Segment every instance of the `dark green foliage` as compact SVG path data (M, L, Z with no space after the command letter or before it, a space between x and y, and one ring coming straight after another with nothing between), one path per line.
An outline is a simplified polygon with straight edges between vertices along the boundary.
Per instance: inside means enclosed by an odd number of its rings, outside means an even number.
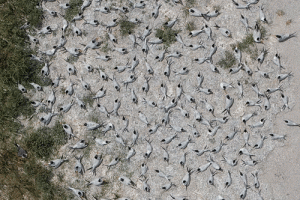
M8 86L3 84L1 84L0 99L2 106L0 106L0 126L4 128L1 131L0 136L1 142L5 142L6 139L10 137L10 133L8 132L16 132L19 126L15 120L20 114L23 114L23 116L30 116L34 113L34 109L31 105L28 99L21 95L19 90L17 88Z
M154 35L158 38L162 38L164 44L168 47L170 46L170 44L174 43L176 41L175 34L177 34L181 31L179 30L173 30L172 28L166 27L161 27L160 29L156 29L156 34Z
M31 60L28 56L30 54L35 54L29 47L26 31L19 28L27 22L34 26L40 25L41 21L41 10L37 9L36 6L39 0L34 0L30 1L24 0L2 0L0 6L0 13L1 11L0 19L1 23L0 24L0 71L1 69L0 78L0 98L1 102L0 113L0 123L3 128L0 133L0 137L3 142L10 137L11 132L15 132L17 127L19 127L15 119L20 115L29 116L33 114L34 110L30 105L29 100L25 98L17 88L17 84L18 82L24 85L28 89L32 87L29 83L34 82L41 85L45 85L39 74L41 68L41 64Z
M66 10L65 18L66 20L71 21L74 17L75 16L80 13L80 7L82 6L83 2L83 0L70 0L69 3L70 4L70 8Z
M0 110L0 125L1 129L0 136L0 183L1 199L52 199L66 199L64 194L63 189L57 187L50 181L52 177L52 172L37 162L33 152L22 143L23 139L17 142L28 151L29 158L23 160L17 156L17 149L14 145L14 141L18 135L22 126L17 119L22 114L22 118L31 116L34 112L34 108L30 104L29 100L17 89L18 81L28 89L33 88L29 83L33 82L43 86L47 85L51 82L49 78L40 77L40 71L42 64L32 60L27 56L31 54L36 55L36 52L30 48L29 42L26 31L29 32L41 28L42 8L37 8L37 4L42 2L39 0L0 0L0 50L0 89L0 99L1 103ZM28 21L30 25L27 30L19 28Z
M48 160L53 152L60 146L67 143L67 137L63 129L61 124L57 121L54 126L54 127L51 128L47 127L43 127L33 131L34 132L28 133L28 135L25 139L25 144L28 150L29 151L34 154L37 158L40 158Z
M35 0L31 1L21 0L14 0L12 1L5 1L0 7L1 14L0 19L1 19L0 28L0 44L1 52L0 56L1 60L0 65L1 74L0 77L0 81L5 84L14 85L19 81L31 81L37 79L37 74L35 69L41 65L29 59L28 55L34 53L29 47L27 43L27 36L25 31L20 29L21 26L24 25L27 20L33 25L38 25L41 17L41 10L35 9L35 5L40 1ZM30 6L34 8L30 9Z
M64 189L54 185L51 181L53 175L52 171L46 168L39 163L36 162L36 158L32 156L26 159L24 159L17 157L17 151L16 147L12 144L5 144L5 146L1 146L0 163L1 170L0 171L0 190L5 192L1 194L1 199L23 199L25 195L29 199L42 199L46 200L59 199L67 199L65 193Z
M129 32L134 33L135 25L135 24L125 19L121 19L119 22L120 28L120 32L121 36L127 36Z
M34 178L34 184L40 193L39 197L43 197L41 199L49 200L57 198L60 199L67 199L65 193L64 189L56 186L52 183L50 182L54 175L53 174L51 170L47 169L34 161L30 160L32 161L29 161L25 164L24 169L25 173L30 177Z
M37 9L36 6L41 1L39 0L29 0L31 1L25 0L2 0L0 1L1 7L1 19L3 19L6 21L1 21L1 26L8 28L1 31L3 31L8 29L11 31L8 33L19 34L23 31L18 32L20 31L16 30L28 21L32 27L39 27L41 24L42 10L41 8ZM1 35L5 38L9 38L5 35Z
M236 62L236 60L232 52L228 51L225 51L225 55L224 56L217 64L223 68L227 69L232 67Z

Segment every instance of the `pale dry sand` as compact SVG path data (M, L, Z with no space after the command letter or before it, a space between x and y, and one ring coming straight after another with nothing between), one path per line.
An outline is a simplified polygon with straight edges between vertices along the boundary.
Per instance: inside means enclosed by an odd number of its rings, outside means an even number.
M300 30L299 26L300 22L300 2L296 0L290 0L284 1L276 0L266 4L269 10L275 11L279 9L284 11L285 15L281 17L275 15L273 21L271 28L273 34L282 33L293 32L297 31L298 37L294 38L283 43L274 43L274 47L285 59L285 65L288 71L292 71L294 75L290 82L291 91L287 94L293 99L294 106L292 112L283 112L277 115L274 129L279 134L287 134L287 140L283 142L285 146L276 148L269 154L264 163L262 168L264 172L261 177L262 184L267 184L270 194L269 198L264 199L274 199L278 200L282 199L286 200L291 199L300 200L300 141L300 127L288 127L283 124L283 119L289 119L300 122L300 94L299 90L300 80L300 38L299 36ZM288 26L286 26L286 21L292 18L292 23Z

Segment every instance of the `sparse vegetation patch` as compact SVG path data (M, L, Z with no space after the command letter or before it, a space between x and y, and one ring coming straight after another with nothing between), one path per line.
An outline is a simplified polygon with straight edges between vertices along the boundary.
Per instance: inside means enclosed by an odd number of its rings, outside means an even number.
M252 34L248 34L242 41L235 44L231 45L233 51L236 48L234 47L238 47L241 51L246 53L249 54L251 59L254 60L258 57L258 50L255 46L255 42ZM260 21L257 21L258 24L260 28L262 40L263 39L266 37L267 33L266 29L262 26Z
M196 29L196 27L194 21L189 21L191 22L187 22L186 25L186 30L190 32L191 31Z
M183 11L186 18L189 14L189 9L193 7L195 5L196 1L197 0L187 0L184 7L183 6Z
M217 63L218 65L225 69L231 68L236 62L236 60L232 52L227 50L228 51L225 51L224 57Z
M76 57L71 55L67 58L67 62L71 63L72 64L73 64L77 62L79 58L78 56Z
M91 108L93 106L93 102L94 102L93 98L94 94L93 93L89 93L89 94L83 97L82 100L85 104L85 105L89 105Z
M13 148L8 147L5 151L1 152L0 157L0 189L3 193L1 195L1 199L24 199L24 195L29 199L41 199L46 200L59 199L66 200L65 190L55 185L51 182L53 175L52 171L46 168L35 160L37 159L33 156L26 159L26 160L16 157L16 149L15 145Z
M74 17L75 16L80 13L80 8L83 2L83 0L70 0L69 3L70 4L70 8L66 10L65 19L69 21L71 21Z
M25 144L28 150L29 151L34 154L33 156L47 160L50 158L51 154L53 154L55 150L57 150L60 145L66 144L67 140L67 137L63 129L61 124L57 121L53 127L43 127L33 131L28 131L28 135L25 139Z
M258 23L261 33L262 40L263 38L264 40L267 34L267 31L264 26L263 26L261 21L259 20L257 20L257 25Z
M160 38L162 38L164 44L168 47L173 43L176 41L175 34L177 34L181 31L179 30L175 30L171 28L167 27L163 27L165 26L161 27L160 29L156 29L156 32L155 37Z
M126 36L130 33L128 32L134 33L135 25L135 24L125 19L121 19L119 22L120 28L120 32L121 36Z
M238 44L231 45L233 51L235 48L236 47L237 47L243 52L247 51L250 47L254 46L254 42L255 44L253 37L253 35L252 34L248 34L242 41L237 43Z
M0 138L0 183L1 199L41 199L45 200L60 199L66 199L63 189L56 186L51 182L53 176L52 172L38 162L34 152L23 143L28 134L21 134L23 128L18 119L21 115L22 118L32 116L35 110L31 105L29 100L17 88L17 83L19 83L29 90L33 87L29 83L33 82L43 86L49 85L49 77L40 77L40 71L42 67L41 63L30 59L29 54L37 55L37 47L31 49L29 40L27 34L35 35L34 31L41 28L42 22L42 9L40 8L41 0L4 0L0 2L0 36L0 46L1 50L0 55L0 67L1 71L0 76L0 99L1 103L0 112L0 125L1 129ZM28 158L24 159L17 156L17 149L14 143L15 141L28 151ZM57 133L54 128L51 133L55 134ZM18 136L22 136L20 141ZM22 29L20 27L27 27Z
M112 50L111 49L109 46L107 40L102 46L100 50L105 53L107 53Z

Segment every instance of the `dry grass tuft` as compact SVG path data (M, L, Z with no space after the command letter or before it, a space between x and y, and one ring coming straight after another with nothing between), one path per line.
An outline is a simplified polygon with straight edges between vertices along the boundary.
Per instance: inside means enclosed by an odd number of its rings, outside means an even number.
M194 21L189 21L191 22L187 22L186 25L186 30L190 32L190 31L195 30L196 30L196 27Z
M288 19L290 20L286 21L286 24L287 26L291 24L292 23L292 19Z
M277 10L276 14L279 16L281 16L285 15L285 12L282 10Z

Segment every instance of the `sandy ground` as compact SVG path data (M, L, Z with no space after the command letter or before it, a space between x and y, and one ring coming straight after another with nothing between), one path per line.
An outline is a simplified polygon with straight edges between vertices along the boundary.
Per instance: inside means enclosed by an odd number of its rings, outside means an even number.
M300 95L298 91L300 73L299 70L299 60L300 48L299 50L300 41L299 36L293 40L288 41L283 44L279 43L274 43L274 49L277 49L285 59L285 63L289 70L293 72L294 76L290 83L290 87L291 89L289 93L294 104L293 110L289 112L285 112L281 113L276 117L275 128L278 132L287 134L287 139L284 143L285 145L279 148L275 148L268 156L263 164L262 168L265 173L262 174L262 183L267 185L270 194L269 198L264 199L300 199L299 191L300 187L299 183L300 179L300 158L299 149L300 145L299 128L288 128L283 125L283 119L289 119L299 121L300 117L299 112L300 107L299 102ZM273 10L280 8L287 14L282 18L275 16L273 25L272 26L272 33L287 32L291 30L299 32L299 26L300 16L298 11L300 8L300 4L296 1L274 1L268 5L268 9ZM285 21L292 18L292 22L290 26L285 26Z
M154 57L160 52L161 45L151 46L146 60L153 67L154 75L146 74L145 57L139 46L135 49L128 37L122 38L119 34L119 27L112 28L112 32L118 39L117 47L127 47L130 53L121 56L118 52L107 52L113 58L107 62L94 59L97 55L95 51L90 49L74 64L77 70L77 76L67 74L65 60L70 54L59 51L51 61L50 76L53 80L59 73L65 77L56 92L57 101L53 108L56 113L58 106L70 102L74 97L63 94L71 81L78 84L74 86L75 93L81 98L90 95L90 91L85 91L78 80L82 76L91 86L91 92L96 93L102 86L107 89L106 96L98 101L107 107L110 112L113 108L113 101L118 98L121 102L119 114L129 119L129 132L120 133L124 126L121 117L113 116L108 118L97 110L97 100L84 111L76 103L69 112L53 119L49 126L57 119L72 126L76 136L89 142L87 149L70 152L69 146L74 145L79 139L70 140L55 156L66 155L70 160L54 172L58 174L64 174L62 186L69 186L81 189L87 193L88 199L92 199L92 195L104 198L126 197L133 199L171 199L169 195L186 196L191 200L202 199L215 199L219 194L226 199L238 199L244 188L239 172L247 173L249 188L245 199L258 199L258 190L265 199L299 199L299 158L298 153L299 142L298 127L286 127L282 119L289 119L300 123L297 85L299 81L299 36L279 44L273 34L299 32L300 6L296 1L261 1L249 10L237 10L230 0L208 1L196 3L194 7L202 11L212 11L214 6L221 6L221 15L207 22L202 18L184 17L183 6L173 6L169 3L161 2L162 6L159 11L159 17L155 20L149 16L155 4L147 0L146 9L135 9L126 15L130 18L137 17L144 22L134 31L137 36L148 25L153 29L149 39L154 39L155 29L159 27L169 18L174 19L178 15L179 21L173 28L182 30L180 34L186 44L196 44L200 39L207 48L193 51L175 42L168 50L172 52L178 50L184 55L179 59L173 58L174 63L171 67L171 75L169 80L162 74L168 60L156 64ZM207 63L200 65L192 62L192 58L200 58L208 54L211 42L204 33L191 39L185 29L186 22L194 21L198 30L206 23L211 27L216 23L231 30L233 38L225 38L214 27L212 35L218 48L217 52L213 57L214 64L221 58L225 50L231 50L230 44L234 44L245 36L246 32L240 21L240 12L248 18L250 26L254 26L255 22L258 18L258 7L263 3L269 24L264 24L268 34L263 43L256 46L260 51L264 45L269 51L264 63L260 66L263 71L275 71L270 74L271 79L264 79L256 72L251 78L243 71L230 75L227 70L218 67L220 74L213 73L209 68ZM244 99L238 99L237 89L230 89L226 92L235 99L231 112L232 116L226 124L219 124L221 128L214 137L208 135L206 126L196 122L193 112L195 104L187 102L183 94L178 103L190 113L190 118L184 118L177 109L170 114L170 124L183 127L187 132L178 134L179 138L164 146L159 140L174 135L175 131L163 126L159 128L157 133L149 136L148 131L155 123L159 123L165 114L159 107L168 105L172 99L163 100L159 85L163 82L168 86L168 95L175 98L177 85L182 82L184 91L195 98L198 105L198 109L207 120L215 119L199 101L206 99L214 106L216 117L228 116L221 113L225 106L225 92L219 87L220 81L235 84L240 80L244 85ZM243 131L246 127L250 133L249 143L253 146L260 138L260 134L267 136L262 149L247 148L255 155L253 159L259 162L256 166L243 166L241 160L250 160L248 156L238 156L238 150L244 146L243 135L239 133L222 148L221 152L212 155L215 161L221 165L223 172L219 171L215 176L215 187L207 183L212 167L204 172L191 174L191 185L186 189L181 182L187 171L186 166L195 170L200 166L207 163L208 152L199 157L191 150L202 149L207 145L209 149L213 149L232 131L234 126ZM251 88L249 83L257 83L261 91L279 86L276 76L279 72L277 67L271 62L276 51L280 54L282 64L286 69L281 73L293 72L294 77L283 81L283 93L289 97L291 110L281 111L282 103L279 92L271 94L271 108L268 112L257 107L248 107L244 105L246 100L258 100L257 96ZM96 118L106 123L112 123L128 144L130 144L133 130L137 130L141 134L137 144L133 147L137 152L130 162L124 161L128 150L115 142L114 131L108 132L105 136L87 131L83 124ZM87 186L85 180L91 180L95 178L88 170L83 176L74 174L75 161L74 156L84 154L82 162L86 169L90 167L95 154L102 154L104 162L97 170L97 177L103 177L109 183L103 187ZM66 47L84 48L79 43L86 44L98 36L104 41L106 30L101 26L95 27L84 25L82 20L75 22L77 26L88 34L81 37L69 35ZM135 54L140 61L134 73L139 78L126 89L121 83L130 76L127 68L122 74L113 69L117 65L125 65L128 59L130 64ZM101 66L111 78L114 73L122 91L117 92L110 81L102 81L97 70L90 74L83 68L82 61L96 67ZM115 11L108 15L92 12L97 5L94 1L84 12L85 19L95 19L107 23L115 18L121 18ZM241 122L241 115L258 111L258 116L253 117L246 125L253 124L262 118L266 119L265 125L261 128L250 129ZM56 36L51 34L40 39L40 49L45 50L55 45L62 34L59 30ZM142 183L139 179L141 163L146 163L149 169L146 175L151 189L150 194L142 190ZM196 92L195 88L198 71L205 76L203 87L209 88L215 93L211 96ZM156 175L155 168L172 175L171 181L177 185L164 193L160 188L168 181ZM191 137L194 142L190 144L183 150L176 147L179 143L185 141L191 133L191 124L196 124L197 129L201 134L200 138ZM138 190L121 185L117 180L120 175L125 175L136 183ZM61 18L54 18L46 14L45 25L62 28ZM148 160L143 158L146 148L145 138L152 140L153 152ZM30 94L33 99L46 99L52 89L44 88L45 93L36 93L32 90ZM91 136L99 137L113 142L103 147L96 146ZM286 141L272 141L268 135L272 133L287 135ZM237 166L232 167L221 161L223 156L239 160ZM151 124L149 128L138 119L138 111L143 111ZM243 61L247 61L250 68L255 71L258 63L250 59L249 55L243 54ZM103 165L109 163L114 157L121 157L121 162L109 170ZM145 94L141 88L145 81L144 76L151 77L149 93ZM163 162L161 146L167 147L170 157L170 163ZM228 188L224 187L228 169L231 171L233 184ZM137 105L131 102L130 91L133 87L140 101ZM179 71L184 65L190 69L188 75L174 75L173 71ZM261 189L254 188L254 179L251 174L257 171ZM142 103L142 98L155 101L159 106L154 108ZM179 161L184 152L188 153L185 167L180 166ZM57 3L47 3L47 8L62 12L57 7ZM280 17L275 13L282 9L286 14ZM292 19L291 25L285 25L288 19ZM103 5L111 5L104 0ZM42 123L34 123L37 128ZM112 49L112 42L107 42ZM122 5L117 1L117 6ZM106 54L97 50L102 55ZM45 115L39 112L39 116Z

